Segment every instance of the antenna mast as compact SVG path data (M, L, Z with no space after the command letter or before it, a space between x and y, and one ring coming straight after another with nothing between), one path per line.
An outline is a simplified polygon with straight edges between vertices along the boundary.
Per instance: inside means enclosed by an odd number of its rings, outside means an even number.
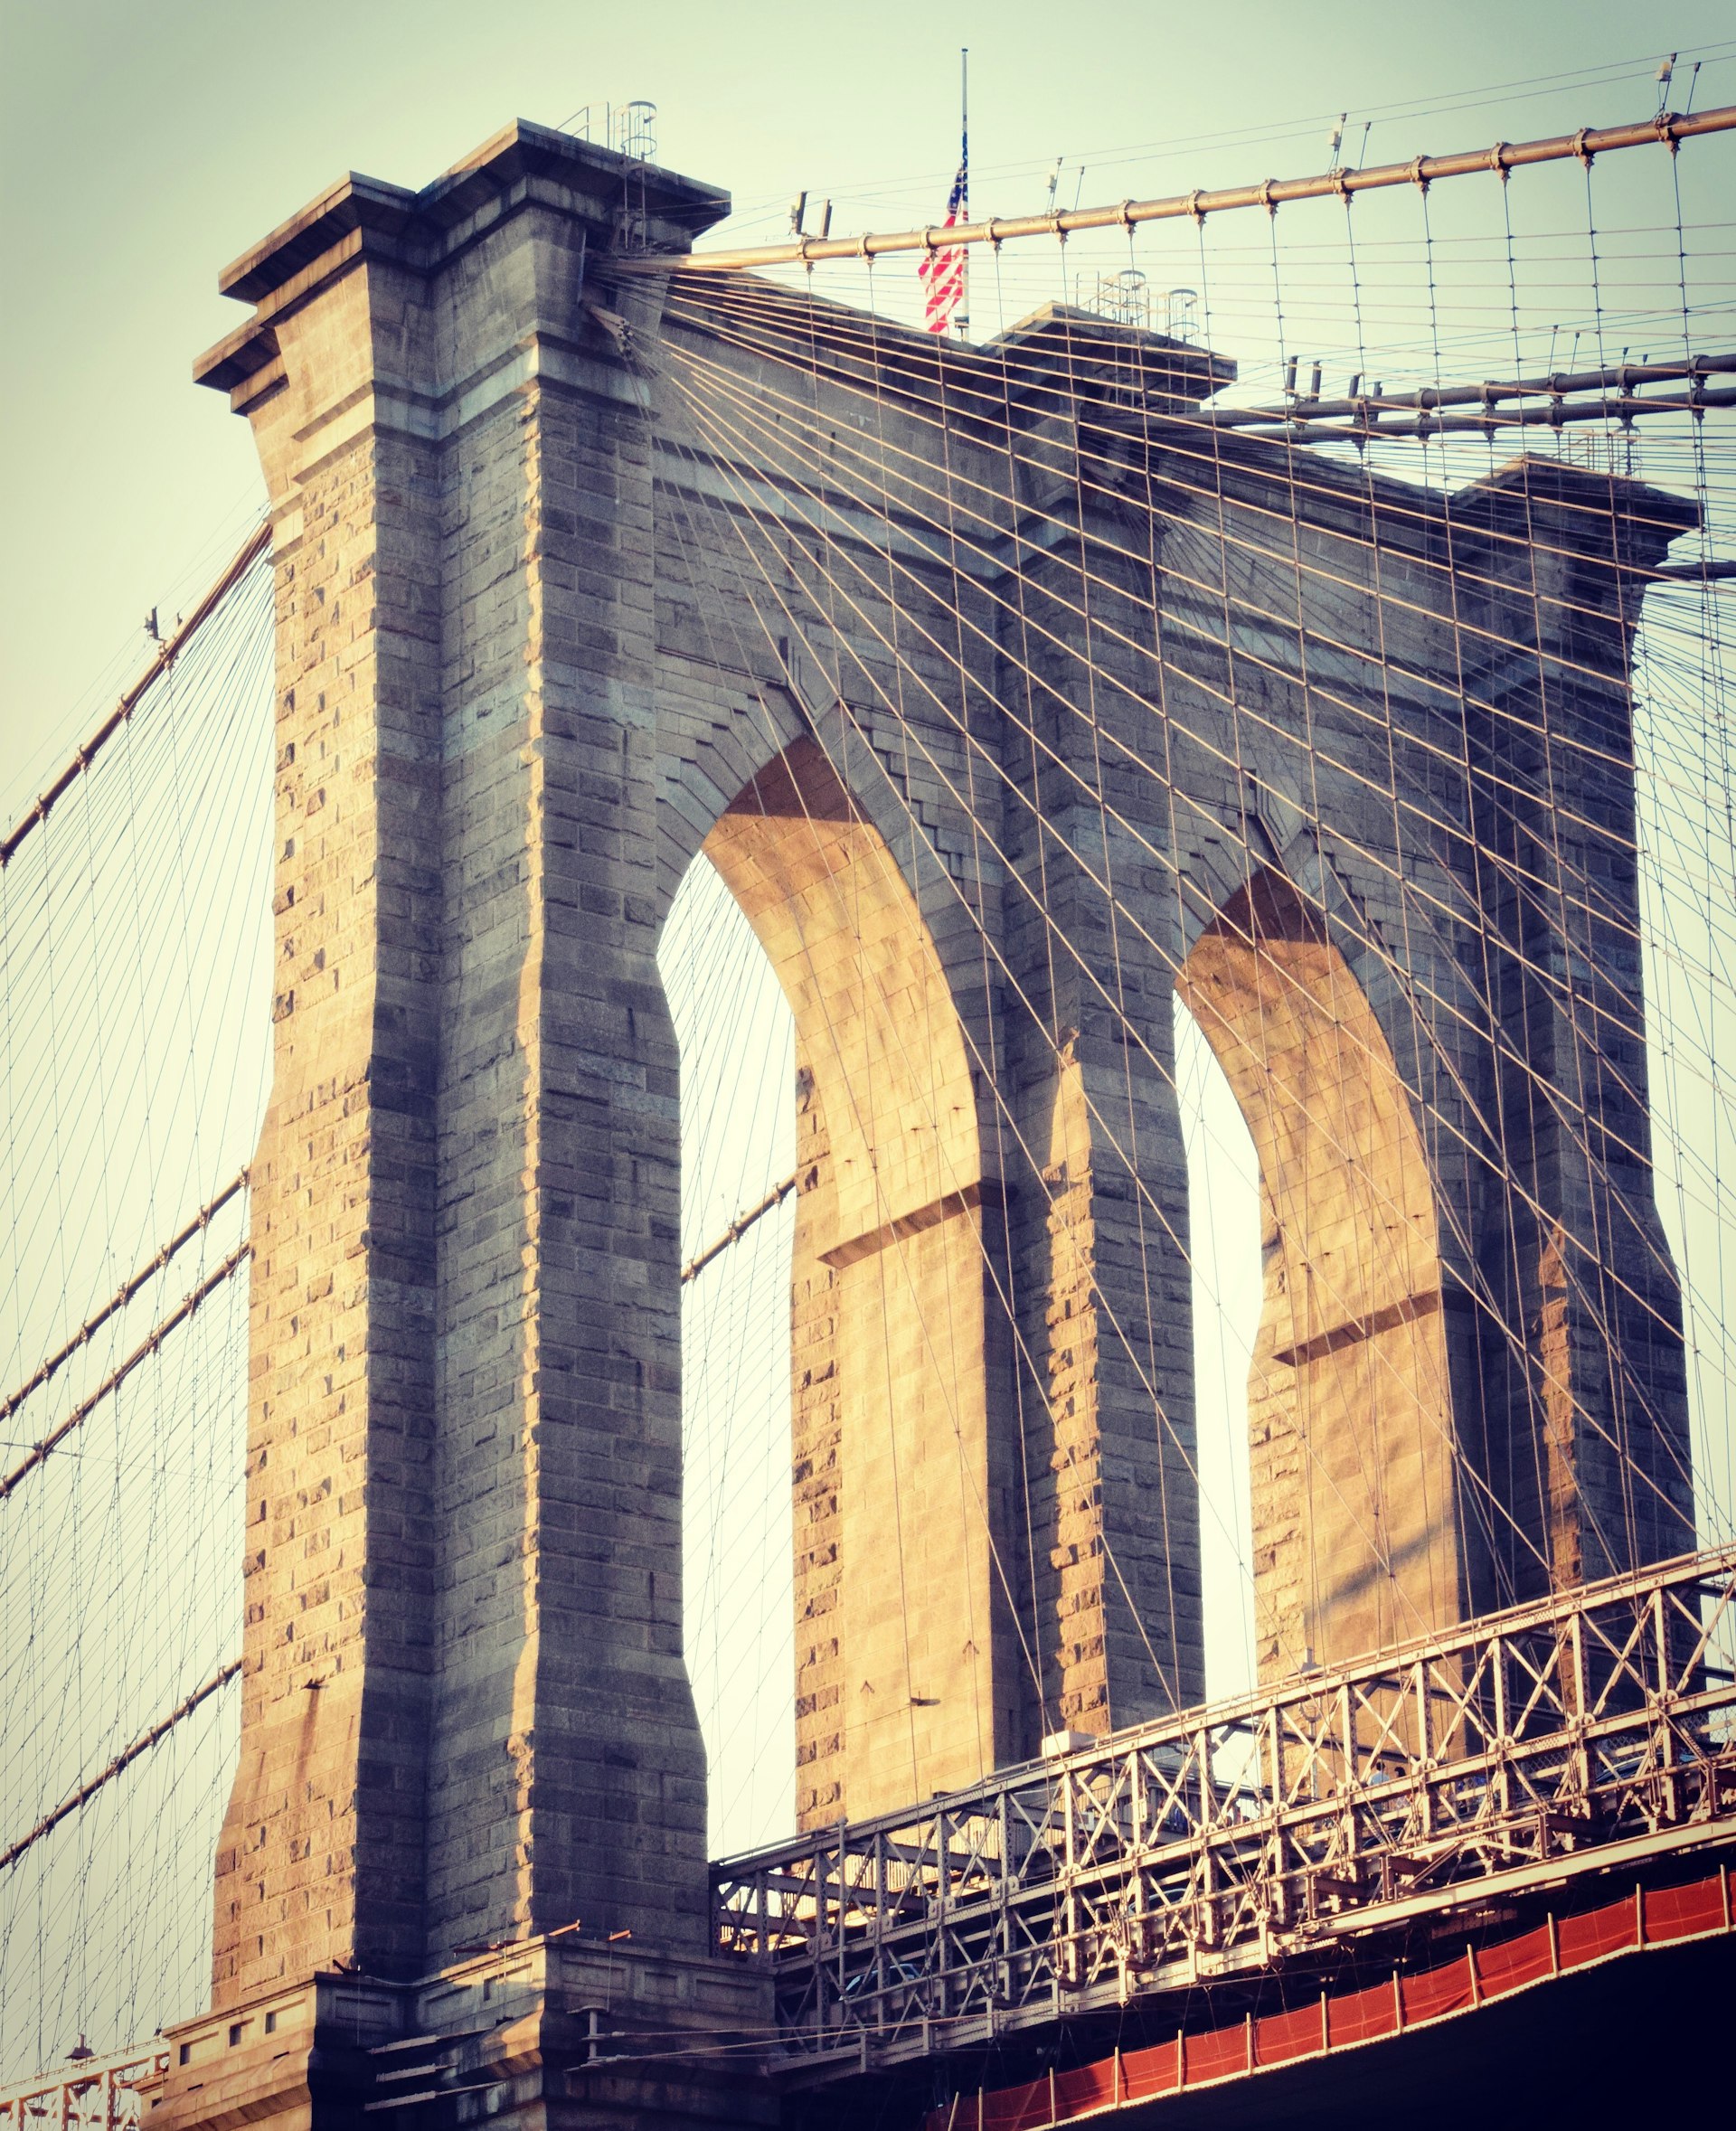
M960 169L964 180L960 205L960 219L967 222L969 218L968 186L968 47L961 49L961 148ZM963 256L963 272L960 301L955 322L960 339L969 339L969 302L970 260L967 250Z

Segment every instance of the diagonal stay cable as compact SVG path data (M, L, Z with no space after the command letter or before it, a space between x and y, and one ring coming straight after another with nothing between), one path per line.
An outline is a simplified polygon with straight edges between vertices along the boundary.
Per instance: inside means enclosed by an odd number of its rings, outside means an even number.
M689 400L689 411L698 418L699 425L703 434L710 427L697 401ZM1511 1327L1506 1325L1499 1317L1493 1297L1489 1297L1486 1305L1496 1317L1496 1321L1503 1324L1503 1329L1505 1336L1511 1344L1514 1336ZM1467 1476L1481 1493L1487 1494L1488 1490L1486 1485L1476 1472L1467 1466ZM748 519L758 524L758 515L750 501L743 500L742 507ZM1107 1119L1099 1117L1099 1121L1104 1128L1108 1141L1112 1145L1116 1145L1115 1133ZM811 563L821 570L831 582L830 573L826 571L824 563L817 561L817 558L810 558ZM786 618L800 631L800 625L797 623L795 615L786 608ZM1165 1219L1162 1209L1157 1206L1156 1202L1152 1202L1153 1212L1156 1213L1160 1222L1164 1222ZM940 771L939 765L930 759L929 767L942 776L943 782L947 781L944 772ZM1143 1372L1140 1371L1137 1356L1134 1356L1129 1349L1129 1359L1133 1361L1136 1372L1143 1376ZM1139 1042L1141 1049L1145 1047L1137 1031L1129 1031L1130 1035L1135 1042ZM1089 867L1080 854L1074 853L1075 860L1089 872ZM1490 1504L1492 1508L1498 1510L1504 1508L1490 1495ZM1152 1062L1162 1071L1162 1063L1154 1057ZM1157 1402L1159 1414L1162 1415L1162 1403L1160 1399ZM865 620L866 617L858 610L858 618ZM1463 1451L1456 1451L1455 1455L1463 1459ZM1014 879L1018 878L1015 870L1008 877ZM1511 1513L1504 1511L1503 1513L1506 1514L1511 1522ZM840 689L840 702L842 707L844 699ZM672 382L677 383L677 390L681 389L679 382L672 378ZM773 587L773 598L779 597ZM765 566L761 561L760 565L763 574ZM810 655L812 655L812 646L808 646ZM943 868L941 877L946 878ZM854 602L848 602L846 594L846 603L854 605ZM684 399L688 397L684 391ZM1515 1523L1514 1530L1518 1532L1518 1527ZM1125 1334L1123 1334L1123 1343L1125 1345ZM1132 913L1126 913L1130 918ZM1656 1483L1648 1483L1655 1486ZM779 605L783 604L780 599ZM1472 1291L1475 1297L1476 1290ZM1155 1391L1151 1394L1156 1397Z
M693 335L705 335L722 347L733 347L806 375L797 360L782 354L769 338L750 336L765 329L751 325L731 330L708 314L675 315L676 323ZM1005 531L992 514L999 505L996 490L961 474L957 485L985 498L981 504L967 504L962 514L984 530L972 547L984 569L995 562L994 543ZM1119 460L1080 443L1080 457L1101 470L1101 476L1083 485L1093 503L1111 506L1118 500L1113 479L1121 469ZM1305 560L1302 568L1311 581L1363 596L1367 587L1317 560ZM672 340L665 344L686 363L711 372L724 391L742 391L741 377L722 364L695 354ZM914 496L939 495L919 476L929 462L917 451L889 445L885 449L915 469L901 486ZM1225 533L1218 540L1255 559L1286 563L1288 557L1247 534ZM1533 655L1535 647L1485 624L1468 632L1495 650ZM1501 539L1522 562L1542 552L1566 561L1577 552L1490 533L1489 540ZM762 413L767 399L797 413L797 429L807 405L758 380L753 404ZM1605 677L1599 669L1565 655L1552 654L1552 663L1562 674L1598 683ZM1415 598L1404 598L1388 589L1381 597L1394 610L1429 619L1438 611ZM1204 477L1190 481L1172 476L1166 485L1179 494L1210 504L1215 492ZM1384 508L1385 518L1410 522L1419 532L1437 524L1438 520L1419 504L1410 509ZM1216 599L1216 590L1203 574L1195 577L1175 566L1168 573L1194 593ZM1553 610L1596 618L1590 601L1554 596L1544 601ZM1355 658L1367 655L1354 642L1335 639L1313 623L1310 630L1325 646ZM828 438L829 450L866 461L863 450L842 433ZM1025 515L1064 534L1071 523L1049 510L1033 508ZM1237 605L1258 620L1278 622L1281 616L1250 602L1245 591L1238 595ZM1407 682L1426 691L1442 692L1439 677L1401 668ZM1274 529L1288 527L1288 518L1244 502L1240 506L1253 518L1269 517ZM1184 533L1194 530L1194 521L1175 509L1160 509L1157 514ZM1610 751L1580 740L1575 751L1595 760L1619 761ZM1493 592L1502 589L1502 580L1468 568L1464 572ZM837 389L865 400L862 388L842 374L831 379ZM934 419L913 408L906 410L914 423L939 430ZM1335 692L1328 698L1349 714L1356 714L1355 702ZM1317 489L1320 500L1344 500L1336 484ZM1082 582L1110 583L1082 564L1078 566ZM1504 716L1500 703L1477 700L1477 707L1491 716ZM1198 454L1173 448L1172 458L1198 458L1203 467L1212 464ZM1439 565L1414 556L1425 574L1439 575ZM1659 572L1635 570L1628 573L1636 580L1655 578ZM1149 647L1126 639L1128 647L1153 656ZM955 513L959 505L948 488ZM1058 593L1046 594L1065 605ZM1255 656L1244 646L1242 656ZM932 514L920 513L933 523Z
M1132 1339L1109 1304L1107 1297L1099 1293L1098 1298L1099 1306L1104 1308L1111 1328L1141 1384L1142 1390L1151 1400L1161 1429L1173 1442L1185 1466L1197 1484L1198 1475L1194 1464L1192 1452L1177 1432L1166 1411L1161 1393L1146 1374ZM772 580L762 559L755 554L738 526L734 528L760 570L773 598L782 610L785 621L794 628L810 655L815 655L814 647L793 610L787 604ZM1126 1154L1119 1148L1112 1124L1099 1112L1095 1104L1090 1103L1088 1098L1088 1105L1096 1121L1104 1131L1106 1143L1115 1148L1123 1161L1127 1160ZM1105 1543L1104 1551L1131 1608L1133 1604L1131 1594L1127 1592L1120 1567L1112 1551ZM1141 1197L1146 1199L1160 1222L1168 1227L1164 1211L1149 1194L1148 1188L1143 1186L1136 1177L1135 1183ZM1016 1124L1008 1114L1008 1121L1014 1137L1019 1140L1026 1160L1034 1172L1040 1167L1024 1144ZM938 853L930 852L930 856L937 859L937 877L956 893L959 892L957 883L951 881L943 865L938 863ZM744 501L742 506L743 514L750 522L755 523L763 537L764 528L760 526L750 501ZM999 1275L990 1262L988 1268L989 1277L995 1283L997 1295L1004 1307L1007 1307L1007 1298L1000 1290ZM1003 976L1016 985L998 951L990 942L990 950L1000 967ZM689 412L695 417L703 435L705 426L703 412L690 401ZM841 691L838 695L838 708L854 719L854 714ZM930 755L928 767L941 776L943 783L948 780ZM998 1106L1005 1104L1005 1098L995 1089L990 1076L991 1090ZM1145 1636L1144 1623L1134 1608L1135 1621L1143 1639ZM966 1040L967 1047L976 1054L975 1040L967 1030ZM1033 1020L1041 1025L1041 1020L1026 1001L1026 1012L1033 1012ZM1015 1340L1023 1350L1024 1342L1014 1328ZM978 1057L978 1064L987 1072L987 1062ZM829 578L823 563L816 563L822 573ZM758 613L757 607L750 595L749 604ZM1137 1032L1129 1032L1136 1042L1139 1041ZM1032 1365L1028 1353L1025 1357L1028 1365ZM766 626L764 618L760 617L762 627ZM1157 1668L1161 1675L1162 1668L1160 1663ZM1157 1663L1154 1653L1154 1663Z
M204 1231L215 1216L249 1183L249 1171L244 1168L147 1261L15 1391L0 1402L0 1426L5 1422L72 1357L118 1311L125 1307L156 1274L165 1269L184 1247Z
M93 1777L81 1785L24 1834L0 1852L0 1871L8 1870L43 1837L156 1744L176 1726L241 1672L243 1660L236 1658L226 1664Z
M800 493L807 495L809 501L818 506L823 503L817 493L808 488L797 479L794 485ZM1560 1091L1546 1089L1543 1091L1549 1099L1557 1101L1561 1099ZM1455 1007L1448 1000L1439 1000L1435 1003L1447 1006L1448 1012L1457 1014L1460 1010ZM1525 1060L1515 1058L1513 1061L1528 1072L1532 1070ZM1162 854L1154 849L1152 853L1153 858L1162 863ZM1643 1307L1650 1308L1644 1297L1636 1297ZM1375 854L1371 851L1364 851L1363 855L1373 860ZM1067 765L1057 757L1057 761L1063 770L1067 770ZM743 419L747 420L751 424L753 418L750 415L744 415ZM1066 707L1076 711L1078 707L1070 703ZM1124 824L1124 825L1131 829L1132 824ZM1567 1106L1571 1109L1572 1106L1570 1099ZM1077 777L1077 772L1068 772ZM1423 990L1427 992L1429 987L1423 986ZM1473 1102L1472 1107L1474 1110L1476 1106ZM1156 945L1153 942L1148 944ZM1122 745L1126 743L1117 743ZM1137 832L1133 832L1137 835Z
M196 1313L200 1306L251 1258L251 1243L243 1243L190 1293L103 1381L0 1480L0 1501L4 1501L31 1472L40 1466L140 1364L155 1353L167 1335Z

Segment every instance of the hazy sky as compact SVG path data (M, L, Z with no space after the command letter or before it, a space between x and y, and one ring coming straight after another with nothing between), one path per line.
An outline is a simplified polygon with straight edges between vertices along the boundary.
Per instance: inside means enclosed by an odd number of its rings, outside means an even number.
M1649 111L1658 50L1709 45L1736 29L1725 0L1679 0L1651 15L1609 0L1463 0L1455 7L1366 9L1241 0L1218 9L886 0L877 10L771 4L608 9L534 0L491 8L436 0L313 0L269 10L231 0L5 0L0 6L0 398L6 507L0 523L0 803L6 814L140 660L139 618L190 597L256 508L261 494L246 427L189 380L192 357L242 316L215 293L219 268L347 167L410 185L424 183L515 116L558 124L587 101L646 96L659 105L659 161L733 188L741 221L772 235L797 185L840 195L840 228L938 213L955 153L958 46L972 47L974 205L1007 212L1039 204L1055 156L1068 157L1067 184L1107 197L1321 166L1330 118L1349 106L1354 144L1371 116L1370 159L1481 142L1493 120L1509 137Z

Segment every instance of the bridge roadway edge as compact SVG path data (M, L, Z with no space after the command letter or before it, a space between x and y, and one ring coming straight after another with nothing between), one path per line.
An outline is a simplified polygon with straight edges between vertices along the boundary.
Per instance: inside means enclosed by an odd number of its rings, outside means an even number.
M1049 2030L958 2050L939 2063L865 2071L789 2092L782 2131L864 2131L891 2123L926 2131L1051 2131L1098 2122L1119 2131L1248 2131L1265 2126L1331 2131L1376 2111L1400 2115L1407 2131L1458 2131L1467 2106L1499 2105L1492 2125L1565 2125L1581 2112L1592 2126L1628 2114L1653 2122L1665 2108L1727 2107L1729 2009L1736 1982L1736 1924L1727 1918L1721 1930L1670 1945L1639 1941L1580 1968L1544 1975L1507 1995L1471 1988L1470 2003L1416 2023L1279 2062L1198 2075L1199 2085L1124 2097L1117 2059L1186 2037L1190 2066L1196 2045L1226 2040L1282 2006L1312 2010L1328 1970L1302 1966L1135 1994L1115 2014L1061 2019ZM1379 1938L1353 1955L1339 1976L1382 1996L1430 1965L1460 1964L1471 1947L1482 1962L1519 1936L1554 1932L1610 1900L1626 1907L1692 1885L1703 1892L1707 1863L1717 1864L1727 1909L1736 1872L1736 1835L1726 1829L1714 1857L1665 1861L1650 1872L1596 1873L1573 1900L1542 1895L1507 1908L1498 1936L1484 1916ZM1105 2098L1093 2107L1068 2106L1065 2074L1094 2064L1105 2085Z
M1110 2022L1099 2015L921 2064L803 2085L766 2045L770 2001L760 1979L713 1962L670 1961L620 1947L550 1938L496 1949L411 1986L334 1973L165 2032L170 2064L164 2089L147 2095L142 2131L187 2120L229 2131L247 2123L353 2131L448 2131L498 2120L578 2131L604 2126L781 2126L781 2131L864 2131L891 2125L979 2131L976 2082L1036 2081L1117 2048L1129 2054L1156 2037L1229 2026L1283 1982L1269 1975L1134 1999ZM1326 2131L1365 2112L1400 2110L1408 2131L1454 2131L1470 2104L1500 2103L1499 2123L1559 2124L1581 2112L1591 2126L1637 2107L1712 2110L1728 2089L1728 2009L1736 1983L1736 1931L1670 1945L1646 1944L1400 2033L1077 2117L1039 2111L1017 2117L1018 2131L1103 2117L1121 2131L1247 2131L1269 2125ZM1389 1944L1357 1964L1363 1978L1401 1975L1478 1937L1475 1922L1419 1939L1414 1961ZM1603 1898L1685 1883L1682 1865L1661 1875L1601 1874ZM1585 1916L1585 1900L1523 1905L1524 1920ZM1000 2131L1014 2123L991 2094L985 2121ZM1725 1839L1718 1860L1727 1881L1736 1870L1736 1844ZM1306 2004L1314 1976L1289 1979Z
M436 1156L507 1204L516 1179L486 1148L496 1099L478 1034L472 1088L436 1087L434 1024L457 995L424 975L439 882L418 840L442 806L454 824L448 875L509 852L518 804L538 806L563 833L581 817L568 778L624 770L628 887L647 842L643 693L650 603L642 584L544 575L536 588L569 633L538 636L542 608L489 620L510 513L539 511L571 458L581 518L609 503L635 541L647 524L648 460L636 388L614 350L624 323L588 304L576 215L538 163L570 148L520 127L420 196L354 179L293 220L225 278L259 314L206 359L203 375L278 441L284 478L273 484L283 611L311 647L298 681L300 755L278 777L303 901L281 907L280 1047L305 1028L308 1162L326 1118L374 1196L350 1195L347 1238L295 1226L302 1148L284 1143L257 1196L281 1225L255 1279L256 1328L274 1308L306 1312L307 1344L280 1342L279 1407L301 1400L302 1443L272 1438L271 1561L250 1592L249 1705L259 1745L220 1853L218 2002L212 2014L175 2030L159 2126L390 2125L401 2111L440 2126L495 2116L541 2125L768 2123L779 2109L775 2085L738 2069L772 2026L765 1976L707 1956L693 1714L681 1698L666 1514L646 1599L620 1587L559 1628L607 1639L612 1671L584 1682L557 1636L515 1646L516 1612L476 1542L440 1561L431 1507L456 1531L555 1532L556 1487L526 1504L437 1438L442 1414L495 1418L473 1386L437 1382L429 1325L434 1293L486 1353L483 1393L529 1386L560 1420L542 1353L485 1320L488 1274L435 1236ZM491 356L459 392L416 345L434 268L466 259L463 300L498 343L524 292L490 252L491 232L514 215L555 227L538 269L568 295L571 340ZM533 1026L499 1013L515 938L505 919L475 954L503 1042L557 1061L508 1123L526 1145L536 1098L605 1061L646 1063L617 1025L648 1013L630 893L627 944L587 1008L591 1051L539 1005ZM668 1493L672 1381L656 1358L670 1344L642 1306L609 1317L609 1391L584 1408L609 1458L643 1457L646 1495ZM354 313L353 395L289 412L298 356L324 300ZM550 837L550 873L524 901L537 950L553 955L564 891L614 896ZM520 684L507 653L536 664L546 784L498 736ZM609 1131L657 1171L650 1222L671 1203L667 1139L611 1091ZM435 594L443 539L463 551L448 570L447 629L474 652L479 678L443 697ZM367 1485L339 1495L296 1463L323 1429L359 1447ZM453 540L440 456L458 434L485 464ZM491 1612L486 1638L434 1648L467 1572ZM597 1159L590 1142L557 1146L542 1114L543 1183ZM378 995L368 1023L335 1002L338 957ZM853 2112L835 2095L788 2110L802 2121L878 2113L872 2080ZM599 2025L646 2041L633 2064L596 2065ZM379 867L341 847L335 825L381 825ZM625 1294L625 1277L600 1297L571 1279L589 1331ZM619 1223L615 1263L673 1256ZM517 1756L524 1782L509 1795L500 1753L486 1769L478 1741ZM354 692L341 748L325 690ZM330 965L316 918L333 887ZM564 568L589 534L547 544ZM378 904L343 895L349 865ZM543 1218L526 1195L505 1208L512 1221ZM327 1352L352 1371L316 1388ZM527 1722L517 1696L521 1669L537 1700ZM561 1482L590 1483L578 1454ZM441 1664L458 1684L441 1712Z
M769 1981L713 1959L662 1956L631 1946L557 1934L490 1949L410 1984L331 1969L165 2031L168 2065L143 2120L151 2131L234 2131L241 2125L269 2125L276 2131L383 2131L395 2124L422 2131L482 2121L582 2131L632 2125L638 2131L695 2131L702 2126L770 2126L778 2123L778 2100L759 2067L772 2013ZM610 2068L595 2064L605 2033L618 2057L637 2041L643 2056Z
M1271 2069L1194 2094L1179 2094L1126 2107L1112 2119L1121 2131L1246 2131L1279 2124L1294 2131L1329 2131L1377 2114L1397 2114L1409 2131L1458 2131L1469 2107L1498 2108L1494 2124L1559 2125L1581 2110L1589 2126L1644 2109L1711 2107L1728 2093L1729 2068L1716 2048L1736 1979L1736 1945L1725 1940L1658 1950L1543 1985L1531 1998L1492 2004L1467 2016L1368 2044L1356 2051Z

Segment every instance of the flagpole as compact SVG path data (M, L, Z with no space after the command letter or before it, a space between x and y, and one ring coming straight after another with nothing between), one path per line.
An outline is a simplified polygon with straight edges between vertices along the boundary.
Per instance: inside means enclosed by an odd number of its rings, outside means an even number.
M965 179L965 191L961 204L961 219L968 222L968 47L961 48L961 147L960 168ZM970 262L967 250L964 254L960 306L955 317L960 340L968 339Z

